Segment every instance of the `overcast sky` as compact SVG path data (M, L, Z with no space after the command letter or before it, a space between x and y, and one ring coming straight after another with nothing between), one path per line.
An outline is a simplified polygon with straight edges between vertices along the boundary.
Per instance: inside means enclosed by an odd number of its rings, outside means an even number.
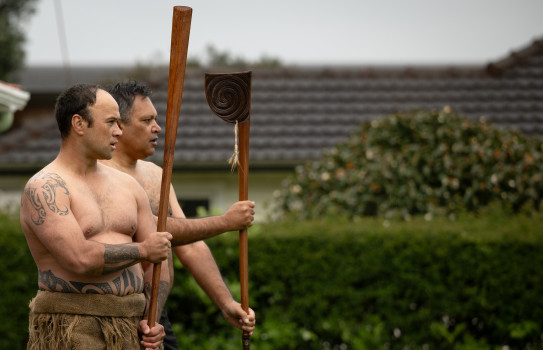
M36 12L27 22L27 64L62 64L66 57L70 65L89 64L133 64L137 62L169 62L173 6L181 5L193 8L188 57L205 58L206 46L211 44L219 50L254 61L264 55L280 58L286 64L350 64L373 65L403 64L480 64L501 59L511 52L532 43L534 39L543 38L543 0L279 0L271 1L247 0L38 0ZM60 4L68 55L62 55L55 3Z

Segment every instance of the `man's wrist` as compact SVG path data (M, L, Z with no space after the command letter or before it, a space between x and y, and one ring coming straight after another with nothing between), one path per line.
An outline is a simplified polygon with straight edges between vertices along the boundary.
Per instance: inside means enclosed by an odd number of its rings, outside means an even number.
M148 259L148 252L146 246L142 243L136 243L139 250L140 257L141 261L147 261Z
M223 232L228 232L234 230L228 217L227 218L227 213L225 213L217 217L218 219L218 223L217 227L218 231Z

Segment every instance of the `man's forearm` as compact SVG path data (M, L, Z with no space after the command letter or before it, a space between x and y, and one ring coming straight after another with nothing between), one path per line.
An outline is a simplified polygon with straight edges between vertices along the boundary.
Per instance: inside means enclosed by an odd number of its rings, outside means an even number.
M222 277L219 269L207 245L203 242L198 242L186 246L176 247L174 251L182 263L190 272L199 285L215 304L218 307L222 310L225 304L233 301L232 296Z
M103 275L119 271L128 267L136 264L142 261L141 256L139 249L136 244L130 243L131 244L116 245L104 244L105 249L104 254L104 266L102 270L102 275Z
M96 242L94 241L86 241L88 244L86 254L80 253L72 253L73 259L66 259L61 262L66 269L81 275L94 276L101 276L117 272L144 261L137 244L132 243L115 245Z
M173 247L192 243L212 237L225 232L231 230L227 222L223 216L214 216L210 217L193 219L179 218L168 217L167 222L166 230L174 235L171 241Z

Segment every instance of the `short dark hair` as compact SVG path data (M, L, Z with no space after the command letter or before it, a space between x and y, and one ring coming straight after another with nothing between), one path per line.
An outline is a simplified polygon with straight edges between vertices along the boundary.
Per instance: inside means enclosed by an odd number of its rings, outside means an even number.
M72 116L76 114L80 115L88 123L89 127L92 127L93 119L88 107L94 105L96 102L96 95L98 90L101 89L99 85L91 84L77 84L68 88L57 97L55 107L55 115L62 140L70 134Z
M136 96L149 97L152 95L152 91L148 86L143 83L133 80L131 81L119 82L114 85L107 88L107 91L111 94L118 104L119 108L119 111L122 122L129 124L130 122L130 112L133 106L134 101Z

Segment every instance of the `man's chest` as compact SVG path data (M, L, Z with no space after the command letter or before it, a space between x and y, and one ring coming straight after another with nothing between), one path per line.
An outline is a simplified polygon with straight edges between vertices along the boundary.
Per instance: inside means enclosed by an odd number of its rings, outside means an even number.
M70 192L70 203L75 217L87 238L103 233L120 233L132 236L136 230L137 226L137 203L132 193L127 189L122 186L114 186L90 184L79 188Z

